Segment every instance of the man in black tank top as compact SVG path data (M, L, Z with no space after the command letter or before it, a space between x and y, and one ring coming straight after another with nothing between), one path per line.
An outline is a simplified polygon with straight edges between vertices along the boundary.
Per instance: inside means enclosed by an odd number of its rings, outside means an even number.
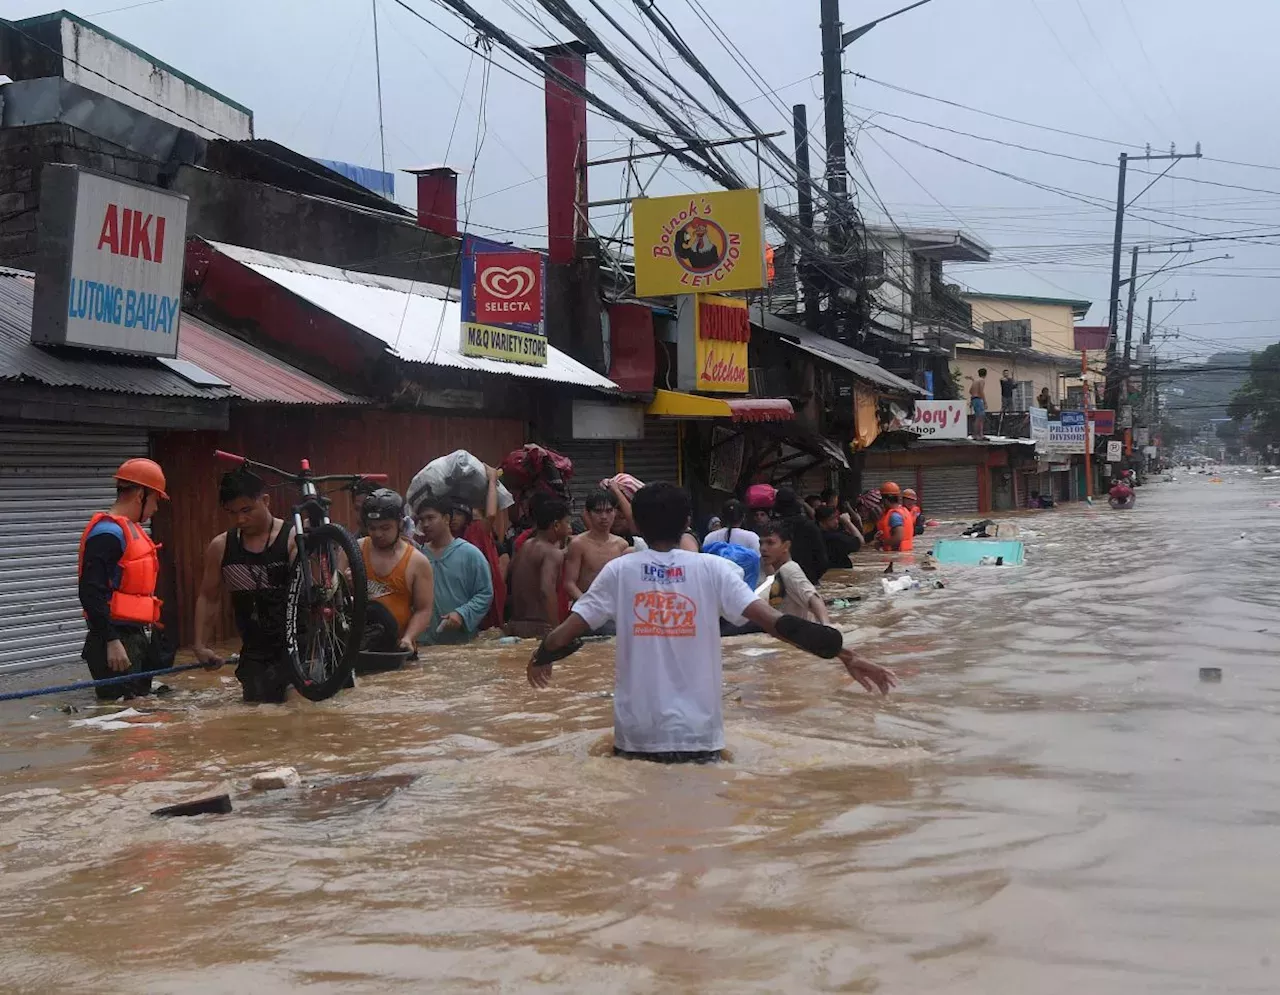
M205 554L203 577L196 608L195 654L204 663L219 659L208 645L221 607L223 590L230 594L236 626L243 642L236 674L246 702L283 703L289 688L285 616L292 529L272 514L263 480L244 469L223 475L218 499L235 524L212 541Z

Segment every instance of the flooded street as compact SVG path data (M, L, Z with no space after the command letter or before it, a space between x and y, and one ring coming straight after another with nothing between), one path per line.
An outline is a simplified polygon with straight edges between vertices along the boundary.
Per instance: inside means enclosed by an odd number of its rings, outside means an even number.
M1179 482L1141 488L1135 511L1077 507L1013 518L1029 535L1025 568L942 568L947 588L885 598L877 581L885 560L873 554L825 587L855 586L866 599L834 616L871 657L897 669L903 686L887 701L865 694L837 667L790 650L756 655L762 636L730 640L725 651L725 717L731 764L676 768L610 759L612 644L595 644L557 667L553 688L537 693L524 682L529 645L433 651L420 669L373 677L324 705L242 706L228 672L177 676L174 696L145 705L151 724L107 730L72 723L98 714L88 693L0 704L0 990L19 992L380 992L384 991L1058 993L1275 992L1280 871L1274 856L1280 824L1280 509L1280 486L1243 473L1218 484L1179 472ZM231 815L155 820L153 808L229 789L236 807ZM284 763L298 768L304 788L254 794L249 776ZM1222 667L1222 684L1199 683L1200 666Z

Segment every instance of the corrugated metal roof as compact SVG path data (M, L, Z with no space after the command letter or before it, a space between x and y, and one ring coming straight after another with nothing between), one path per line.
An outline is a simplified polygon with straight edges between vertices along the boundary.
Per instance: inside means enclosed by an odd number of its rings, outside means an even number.
M178 356L227 381L228 387L199 387L154 359L64 350L55 351L32 345L30 339L34 281L30 273L14 270L0 270L0 381L40 383L51 387L73 387L129 394L222 400L229 398L287 404L365 404L364 399L344 393L185 313L181 316Z
M347 394L185 313L182 317L178 351L179 358L190 361L226 380L238 397L250 401L289 404L351 404L368 403L365 399Z
M0 273L0 381L38 383L53 387L80 388L135 395L220 400L234 396L230 389L214 387L197 387L153 359L46 349L30 343L34 282L30 276L17 276Z
M211 247L344 321L382 340L393 354L406 361L451 368L616 390L617 384L549 345L546 365L538 367L465 356L460 351L461 308L457 291L436 285L350 271L212 241Z
M854 375L887 390L919 397L928 397L927 391L918 386L883 369L873 357L841 343L810 331L766 311L758 304L749 309L752 323L775 335L783 342L839 367Z

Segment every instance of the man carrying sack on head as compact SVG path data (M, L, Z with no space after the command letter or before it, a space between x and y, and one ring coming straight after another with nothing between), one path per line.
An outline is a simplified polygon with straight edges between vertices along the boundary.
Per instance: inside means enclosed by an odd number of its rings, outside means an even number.
M108 511L95 514L82 533L79 551L79 597L89 630L81 655L95 680L160 669L165 665L152 640L152 629L159 623L161 602L155 595L159 572L158 548L141 526L153 516L161 500L168 500L164 471L155 461L140 458L127 460L115 473L116 500ZM100 701L151 694L151 678L145 677L94 689Z

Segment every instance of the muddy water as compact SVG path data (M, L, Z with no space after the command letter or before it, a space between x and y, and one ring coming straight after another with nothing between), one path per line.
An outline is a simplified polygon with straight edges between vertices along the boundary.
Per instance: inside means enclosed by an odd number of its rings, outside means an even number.
M726 654L726 721L733 762L716 768L665 768L608 758L610 647L597 644L557 668L556 686L538 694L523 684L525 652L490 646L438 655L414 672L374 677L328 704L249 709L216 674L177 678L178 693L128 728L95 730L55 707L82 696L0 705L0 990L75 992L473 991L1046 993L1275 992L1280 986L1275 920L1280 903L1279 613L1280 485L1241 475L1213 485L1203 476L1143 489L1134 512L1074 508L1015 519L1032 530L1025 569L944 568L947 589L885 599L878 591L876 557L836 580L868 595L837 619L870 654L899 668L904 687L889 701L871 699L828 665L791 652L751 655L761 638L736 640ZM163 821L149 817L151 808L222 789L236 796L232 815ZM247 777L284 762L299 768L307 786L255 797ZM1222 666L1222 684L1200 684L1198 667Z

